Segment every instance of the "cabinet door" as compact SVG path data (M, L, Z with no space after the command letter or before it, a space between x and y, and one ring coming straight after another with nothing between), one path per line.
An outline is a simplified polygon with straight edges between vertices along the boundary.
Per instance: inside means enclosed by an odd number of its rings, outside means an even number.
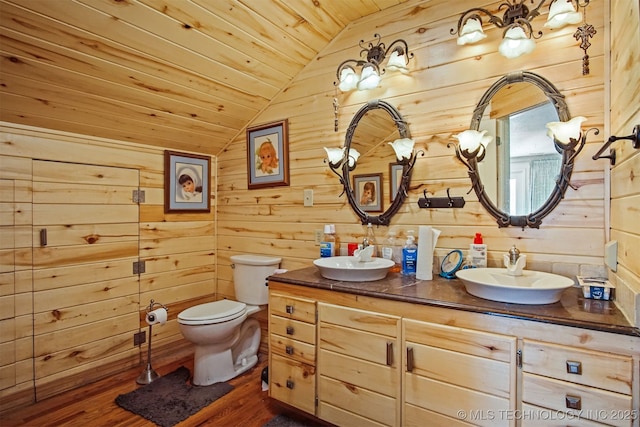
M403 323L404 327L404 359L405 373L403 378L405 425L421 425L420 414L425 415L434 412L449 418L449 426L464 421L477 425L508 425L514 423L508 418L509 410L515 409L515 381L516 367L515 362L516 338L405 319Z
M400 387L400 354L399 343L400 321L398 317L360 310L319 303L318 308L319 317L318 360L318 417L338 425L383 425L392 426L400 424L400 409L399 405Z
M289 358L282 357L273 353L270 358L270 364L269 368L270 372L269 393L270 397L283 402L307 412L311 414L315 414L315 367Z

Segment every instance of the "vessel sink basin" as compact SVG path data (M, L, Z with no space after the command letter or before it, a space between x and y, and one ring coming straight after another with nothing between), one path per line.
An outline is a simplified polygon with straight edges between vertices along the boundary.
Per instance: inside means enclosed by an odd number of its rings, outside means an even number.
M332 257L320 258L313 261L314 265L318 267L321 275L326 278L336 280L358 282L379 280L385 278L390 268L394 265L393 261L387 259L374 257L370 261L362 262L353 256L336 256Z
M566 277L550 273L535 271L524 270L521 276L509 275L506 269L496 268L475 268L456 271L456 276L463 281L466 291L475 296L486 299L501 302L535 305L540 304L550 304L559 301L564 290L574 285L574 281Z

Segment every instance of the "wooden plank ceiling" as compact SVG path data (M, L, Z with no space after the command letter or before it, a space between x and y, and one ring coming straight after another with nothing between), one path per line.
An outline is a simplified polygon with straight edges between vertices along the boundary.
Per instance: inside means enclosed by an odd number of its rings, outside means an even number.
M217 154L245 129L255 116L350 22L405 1L400 0L0 0L0 120L9 122L159 146L179 150Z

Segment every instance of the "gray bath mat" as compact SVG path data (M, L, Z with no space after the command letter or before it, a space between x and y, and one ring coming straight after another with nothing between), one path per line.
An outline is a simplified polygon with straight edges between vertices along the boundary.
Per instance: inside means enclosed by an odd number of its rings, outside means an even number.
M303 418L295 419L288 416L284 414L279 414L263 425L262 427L313 427L320 426L324 425Z
M174 371L152 382L129 393L120 395L115 399L116 403L123 408L143 417L162 427L171 427L192 415L232 390L233 386L225 382L206 386L192 386L186 382L190 377L190 370L183 366Z

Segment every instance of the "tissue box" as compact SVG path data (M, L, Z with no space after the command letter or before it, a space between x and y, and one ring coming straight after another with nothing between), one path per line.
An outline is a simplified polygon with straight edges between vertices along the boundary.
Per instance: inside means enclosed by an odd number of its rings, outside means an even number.
M584 298L603 300L613 300L614 287L607 279L603 278L576 276L580 285L582 288Z

